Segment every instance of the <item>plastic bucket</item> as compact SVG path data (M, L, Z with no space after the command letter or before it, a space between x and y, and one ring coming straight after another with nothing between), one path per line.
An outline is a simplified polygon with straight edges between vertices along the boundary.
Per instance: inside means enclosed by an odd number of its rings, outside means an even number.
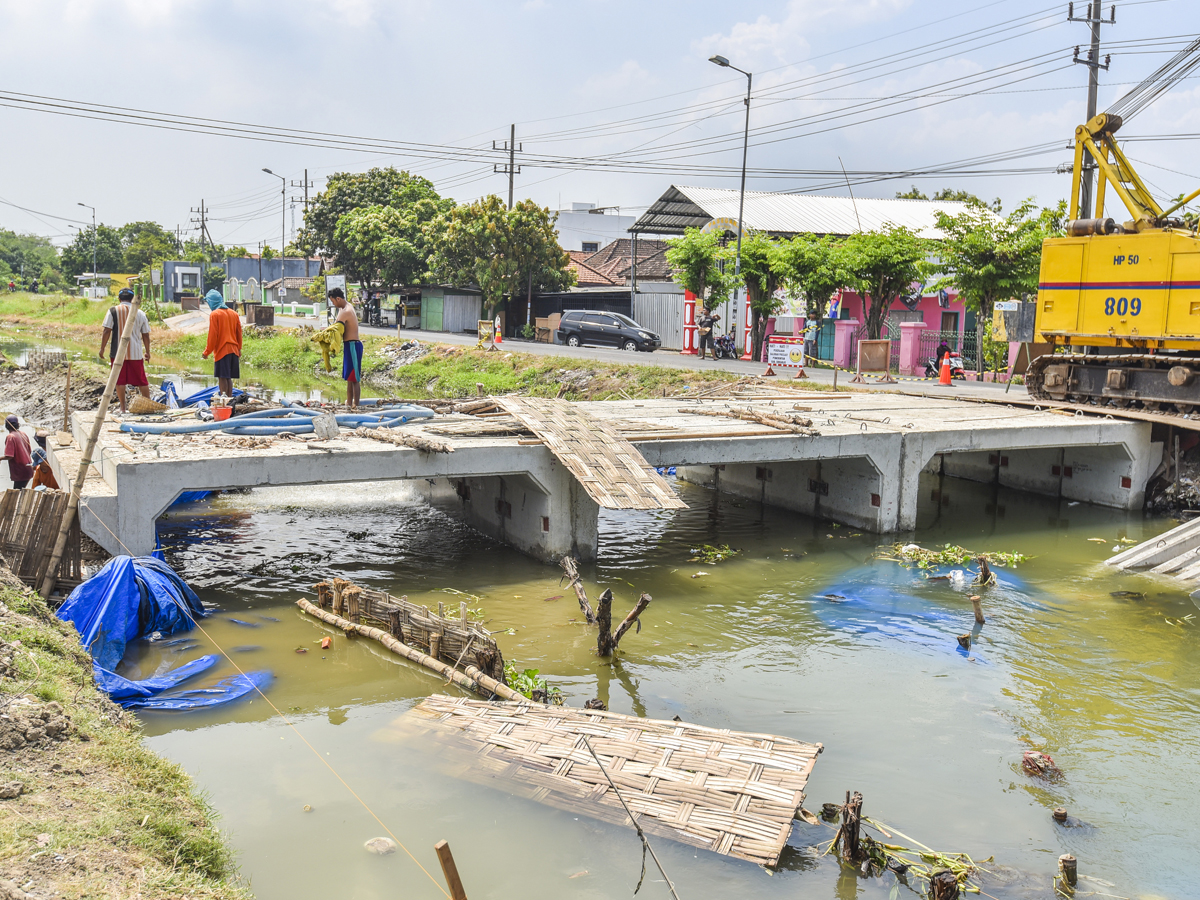
M213 407L212 410L214 417L217 421L223 421L229 419L232 413L232 407L226 406L220 407Z

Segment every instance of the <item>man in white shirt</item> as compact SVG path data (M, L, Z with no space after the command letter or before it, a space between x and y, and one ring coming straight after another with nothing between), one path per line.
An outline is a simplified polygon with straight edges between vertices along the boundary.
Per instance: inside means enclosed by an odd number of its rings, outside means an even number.
M150 394L144 363L150 359L150 327L147 316L138 309L127 353L117 380L117 393L122 413L126 412L126 386L135 386L144 397L149 398ZM103 330L99 353L100 359L105 359L107 348L110 367L116 354L120 336L132 309L133 291L127 288L119 291L119 305L110 309L103 322Z

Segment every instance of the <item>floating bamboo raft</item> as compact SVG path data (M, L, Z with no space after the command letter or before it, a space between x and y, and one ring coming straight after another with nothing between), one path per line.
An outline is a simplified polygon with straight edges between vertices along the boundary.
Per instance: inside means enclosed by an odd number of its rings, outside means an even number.
M804 788L822 746L776 736L709 728L680 722L644 719L608 712L516 702L498 703L434 695L405 715L402 723L434 740L443 759L462 768L455 773L473 782L506 789L548 805L620 825L631 824L607 779L611 780L645 832L769 867L776 865L804 799ZM584 741L585 736L604 767L602 772Z
M6 490L0 496L0 554L15 575L27 584L39 586L44 580L63 515L69 503L69 495L65 491ZM59 564L57 582L62 587L75 587L82 581L79 521L75 516L68 538L63 558Z
M504 661L500 650L493 637L481 626L469 621L465 601L459 604L458 618L447 617L441 603L437 614L402 597L395 597L384 592L360 587L340 578L315 584L319 608L328 610L354 624L374 624L407 646L421 651L438 661L456 668L468 664L499 681L504 681Z
M590 416L575 404L561 400L503 397L495 402L541 439L601 507L609 509L673 509L686 508L669 483L650 466L635 447L605 423Z

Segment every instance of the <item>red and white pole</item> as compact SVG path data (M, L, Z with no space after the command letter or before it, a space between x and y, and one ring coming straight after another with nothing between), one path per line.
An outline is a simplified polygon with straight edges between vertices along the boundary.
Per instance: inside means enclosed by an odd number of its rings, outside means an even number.
M698 340L696 320L696 295L689 291L684 291L683 332L683 344L682 355L696 355L698 350Z

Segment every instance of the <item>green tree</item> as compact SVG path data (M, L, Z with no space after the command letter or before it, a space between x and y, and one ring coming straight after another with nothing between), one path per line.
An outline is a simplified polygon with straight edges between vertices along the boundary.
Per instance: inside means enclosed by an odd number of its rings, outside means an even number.
M10 280L27 284L36 277L47 287L55 287L63 283L59 253L48 238L30 234L18 234L9 230L0 229L0 276L6 284Z
M274 259L277 255L276 253L270 245L264 245L260 251L260 256L262 260L269 260Z
M249 250L243 246L236 246L227 250L227 256L231 258L246 258L250 256Z
M990 208L999 213L1001 206L1001 201L998 197L989 204L984 202L976 195L964 190L945 188L935 192L933 196L929 197L915 186L908 191L895 193L896 199L912 199L942 201L953 201L973 203Z
M741 276L746 289L752 317L752 357L754 361L761 361L761 346L764 338L765 320L779 307L779 300L776 293L788 275L788 261L779 244L763 232L751 232L743 237L741 256Z
M714 232L704 233L698 228L687 228L683 237L669 239L666 257L675 281L710 307L724 300L732 288L733 261L730 253L721 244L721 236Z
M843 260L850 283L862 297L866 313L866 326L869 339L875 340L880 338L887 313L896 299L910 291L914 283L924 282L928 269L926 259L930 243L905 227L889 226L878 232L860 232L847 237L842 246Z
M121 272L124 264L124 249L119 230L100 223L94 233L91 226L81 229L72 242L62 252L62 269L66 275L73 276L93 272L93 236L95 233L96 271L100 273Z
M389 290L402 286L422 283L429 269L429 262L433 249L433 230L430 226L442 213L445 203L424 198L402 207L377 205L353 210L340 217L333 239L334 252L340 267L351 279L365 285L377 285Z
M365 173L336 173L328 179L325 190L318 194L310 203L304 217L304 227L297 237L297 244L309 252L335 253L335 231L342 216L354 210L374 206L385 206L403 209L422 200L429 200L439 205L439 212L452 207L453 202L440 197L429 180L392 167L371 169Z
M851 284L851 278L846 270L841 243L831 236L818 237L812 234L798 234L790 240L781 243L779 249L784 271L784 284L795 293L802 294L805 298L808 311L815 311L821 315L835 292Z
M558 246L554 215L527 199L508 211L499 196L492 195L470 204L452 208L425 226L432 245L430 273L433 278L461 286L474 285L480 289L488 318L492 318L506 297L514 297L531 290L557 290L570 285L569 256Z
M125 272L138 272L155 261L174 258L177 254L177 248L173 236L167 237L149 232L143 232L134 237L132 241L124 246L123 264Z
M985 324L991 320L996 301L1017 299L1027 294L1037 294L1042 242L1060 230L1066 203L1060 203L1058 207L1038 210L1032 199L1026 199L1007 216L1001 217L980 203L971 203L966 211L954 216L938 213L937 227L945 236L934 250L944 277L939 284L956 286L967 309L976 312L977 346L983 349Z

